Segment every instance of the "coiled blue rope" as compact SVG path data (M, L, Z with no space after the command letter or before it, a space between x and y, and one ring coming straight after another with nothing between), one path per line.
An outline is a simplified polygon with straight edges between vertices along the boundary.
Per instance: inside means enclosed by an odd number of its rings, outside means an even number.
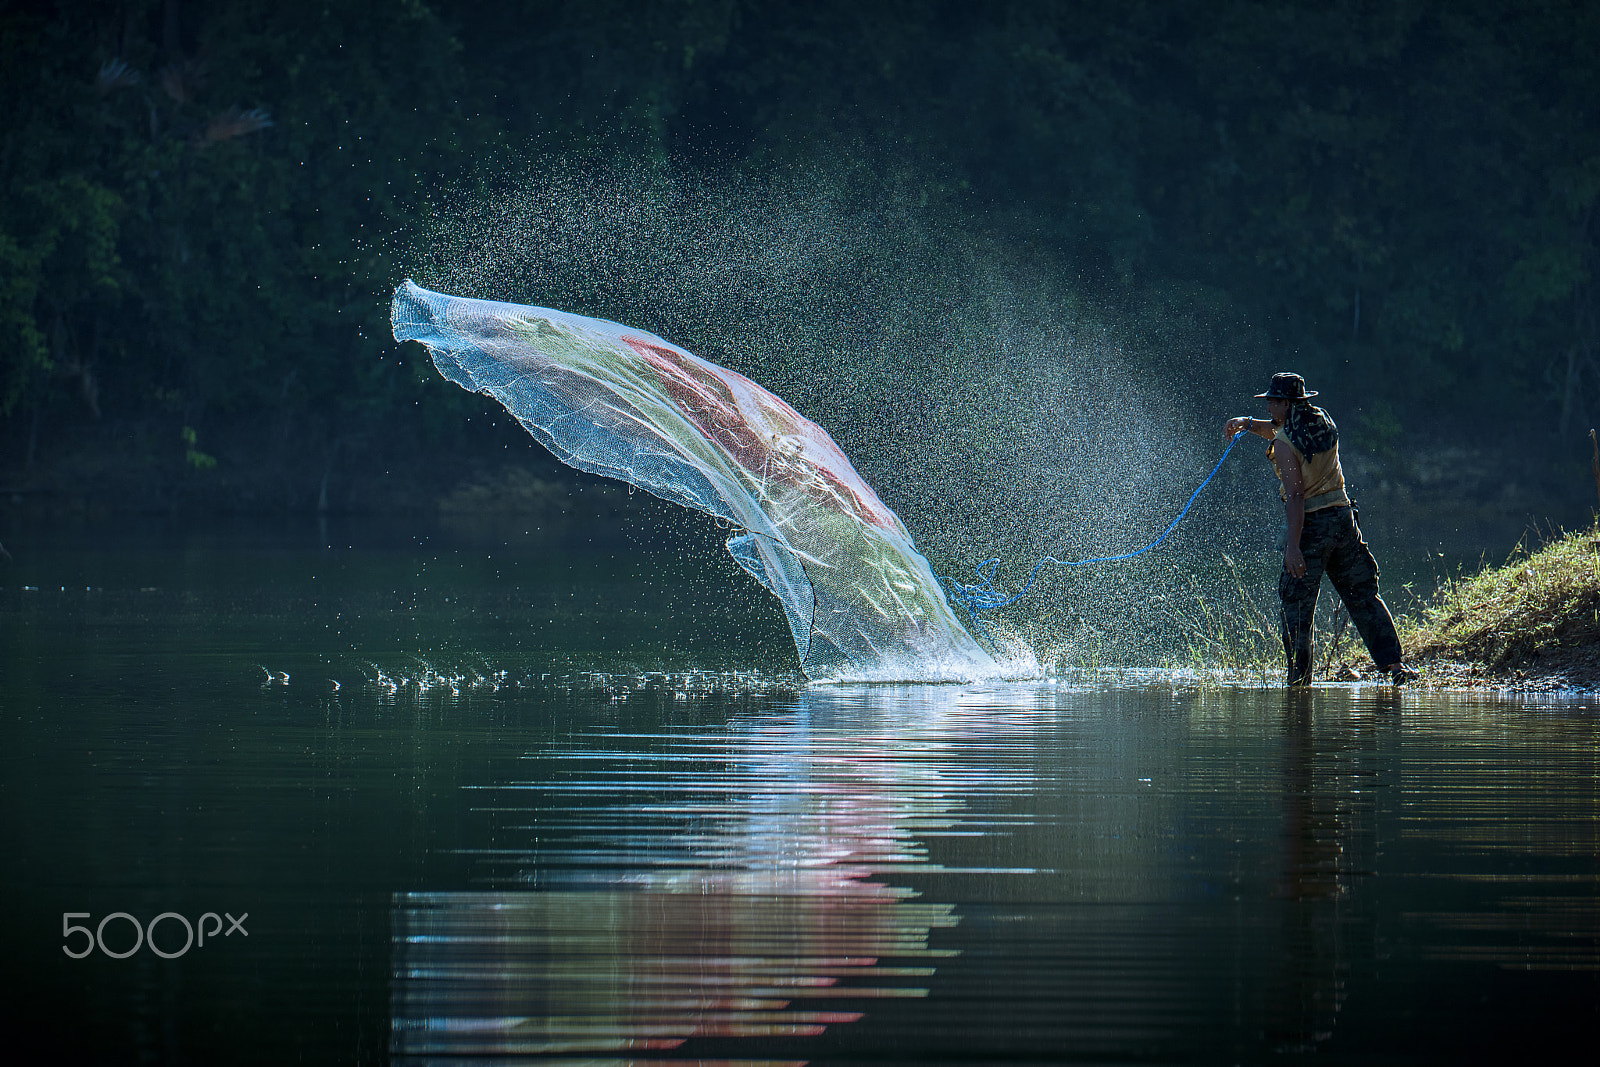
M951 598L961 604L968 614L975 632L993 646L995 642L979 613L997 609L1015 602L1028 593L1043 567L1048 563L1077 567L1132 559L1155 548L1165 540L1189 511L1197 498L1219 471L1239 439L1247 434L1249 430L1241 430L1230 439L1224 452L1212 470L1191 496L1180 512L1153 542L1135 551L1119 555L1072 561L1046 556L1039 560L1022 589L1009 596L994 589L992 584L996 577L1000 563L999 557L986 559L974 569L980 583L966 584L952 578L939 576L939 580L947 585Z

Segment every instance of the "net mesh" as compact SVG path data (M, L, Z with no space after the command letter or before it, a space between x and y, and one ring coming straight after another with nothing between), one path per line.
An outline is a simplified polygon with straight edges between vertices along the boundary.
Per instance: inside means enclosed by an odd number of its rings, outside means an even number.
M1004 670L957 621L937 580L896 514L882 503L826 432L748 378L699 358L648 332L601 320L530 306L455 297L425 290L407 280L393 295L392 322L395 339L421 341L446 379L500 401L551 453L575 468L628 482L670 501L719 517L742 530L726 544L733 559L782 602L805 673L814 680L961 680L999 676Z

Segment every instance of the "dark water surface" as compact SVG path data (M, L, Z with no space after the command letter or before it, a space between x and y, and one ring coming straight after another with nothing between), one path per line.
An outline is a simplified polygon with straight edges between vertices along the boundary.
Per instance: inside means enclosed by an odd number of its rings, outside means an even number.
M1590 1045L1600 1011L1600 756L1594 704L1582 698L1508 699L1327 687L1307 694L1201 685L1161 674L995 686L803 687L778 611L698 534L603 543L509 522L502 530L280 527L9 530L0 587L0 852L5 864L6 1046L63 1063L1261 1062L1279 1060L1438 1062L1533 1056ZM186 921L207 933L185 951Z

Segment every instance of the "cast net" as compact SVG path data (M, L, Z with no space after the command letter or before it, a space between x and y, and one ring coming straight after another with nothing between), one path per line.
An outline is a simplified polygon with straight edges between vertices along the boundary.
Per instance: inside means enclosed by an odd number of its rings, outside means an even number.
M806 675L815 680L967 680L1008 674L957 621L936 578L897 515L882 503L826 432L764 388L644 330L538 307L455 297L422 289L408 280L396 291L391 308L394 337L426 344L438 371L461 387L494 397L555 456L575 468L625 481L673 502L719 517L741 529L726 545L738 564L781 601Z

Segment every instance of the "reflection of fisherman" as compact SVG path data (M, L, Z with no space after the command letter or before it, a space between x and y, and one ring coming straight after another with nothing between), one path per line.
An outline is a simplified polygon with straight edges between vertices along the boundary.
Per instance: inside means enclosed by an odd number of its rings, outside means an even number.
M1276 374L1268 390L1256 397L1266 399L1271 420L1236 417L1224 424L1230 438L1244 429L1272 442L1268 452L1281 483L1280 492L1286 507L1287 534L1279 590L1282 606L1281 634L1287 660L1289 685L1303 685L1311 682L1313 616L1324 570L1346 606L1378 668L1398 684L1416 676L1402 662L1402 652L1391 615L1378 594L1378 568L1358 528L1339 461L1337 427L1325 411L1308 403L1317 391L1307 391L1301 375Z

